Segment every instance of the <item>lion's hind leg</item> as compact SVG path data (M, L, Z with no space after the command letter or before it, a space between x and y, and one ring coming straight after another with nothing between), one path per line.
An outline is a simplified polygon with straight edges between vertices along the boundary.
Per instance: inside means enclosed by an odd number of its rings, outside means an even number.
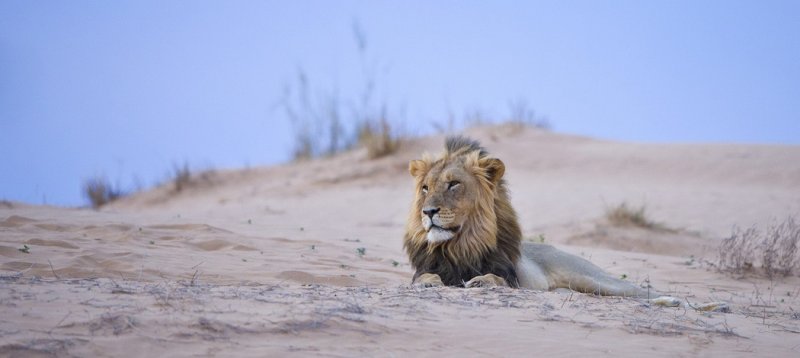
M612 276L594 264L580 257L562 251L548 245L527 243L523 246L525 255L543 269L552 282L551 288L568 288L580 292L608 296L615 296L634 297L650 299L662 296L661 294L653 290L644 289L632 283Z
M663 296L654 290L650 290L639 287L629 282L612 277L600 271L590 272L573 271L568 275L568 279L563 282L560 286L566 287L580 292L606 296L615 296L645 298L649 299Z

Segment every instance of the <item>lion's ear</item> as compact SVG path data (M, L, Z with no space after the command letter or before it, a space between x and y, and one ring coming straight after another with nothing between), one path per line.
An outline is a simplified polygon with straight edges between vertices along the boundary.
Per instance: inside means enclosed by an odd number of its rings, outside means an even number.
M429 162L422 160L412 160L409 164L409 173L414 177L419 177L425 175L429 169Z
M505 166L503 162L499 159L493 158L485 158L479 160L479 166L484 169L489 180L496 184L499 183L503 176L505 171Z

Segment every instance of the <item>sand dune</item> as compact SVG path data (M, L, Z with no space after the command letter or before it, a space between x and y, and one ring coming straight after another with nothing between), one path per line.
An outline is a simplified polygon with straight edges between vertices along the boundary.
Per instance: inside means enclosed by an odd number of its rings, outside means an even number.
M591 260L610 272L695 301L720 300L731 302L732 313L705 313L672 308L652 308L630 299L596 297L575 293L496 289L416 289L408 287L412 271L400 245L412 193L406 163L424 151L439 152L443 137L413 139L392 156L370 161L360 150L321 160L263 168L209 172L197 176L178 193L170 184L123 199L98 211L9 203L0 204L0 356L166 356L213 355L269 356L290 353L331 356L464 355L625 355L727 355L796 356L800 351L800 278L770 280L757 277L732 277L711 268L719 242L735 226L763 225L800 212L800 147L721 144L649 144L613 142L496 125L467 131L507 164L506 174L526 239L543 240ZM618 227L604 220L605 210L622 202L645 207L648 216L667 230Z

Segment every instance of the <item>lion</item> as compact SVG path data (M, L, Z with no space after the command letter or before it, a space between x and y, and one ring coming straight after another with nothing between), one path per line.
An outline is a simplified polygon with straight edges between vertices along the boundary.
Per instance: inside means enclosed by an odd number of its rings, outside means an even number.
M504 286L540 290L551 290L563 288L590 294L613 296L625 296L649 299L664 296L649 288L643 288L612 276L587 260L544 244L522 242L522 235L516 213L510 202L504 177L505 165L501 160L490 157L488 153L477 141L459 136L446 138L445 153L435 159L426 154L421 160L412 160L408 166L415 183L415 193L407 223L404 246L415 272L412 279L412 285L426 287L443 286L478 287ZM666 305L674 305L674 300L667 300Z

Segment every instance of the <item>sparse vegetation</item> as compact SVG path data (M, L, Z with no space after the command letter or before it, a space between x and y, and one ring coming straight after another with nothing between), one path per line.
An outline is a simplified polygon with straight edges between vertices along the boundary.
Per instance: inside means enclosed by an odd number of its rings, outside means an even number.
M368 158L373 159L393 153L399 147L402 137L398 130L397 122L389 119L388 105L384 102L375 102L376 85L375 64L367 61L367 43L365 34L356 21L353 25L353 34L360 55L364 85L357 99L342 99L336 89L326 91L317 89L312 93L309 77L301 68L298 72L296 84L284 86L284 94L279 104L292 124L294 135L294 147L291 154L294 160L304 160L332 155L359 146L366 147Z
M358 256L364 256L366 252L366 248L362 247L360 247L356 249L356 254L357 252Z
M546 117L539 116L533 109L525 99L518 99L509 102L509 117L506 122L523 126L530 126L542 129L550 129L551 125Z
M28 254L30 254L30 247L26 246L28 245L23 245L23 247L18 249L18 251Z
M763 274L770 278L790 275L800 270L800 230L800 226L792 216L780 223L769 226L766 231L760 231L755 226L745 229L734 227L730 237L723 240L719 247L717 266L720 271L728 272L739 275L748 273Z
M336 92L321 95L321 101L314 98L310 92L310 82L306 73L301 68L297 75L296 85L285 85L283 97L280 102L280 106L291 123L294 134L294 146L291 157L295 160L305 160L323 156L329 156L353 147L353 140L346 137L346 131L341 122L342 114L342 105Z
M388 110L388 100L378 97L378 76L381 63L369 59L366 35L356 20L353 24L353 35L360 59L362 80L364 84L359 94L354 98L342 97L336 87L327 90L312 86L308 75L301 67L293 84L284 85L283 96L277 104L291 123L294 137L292 152L292 159L296 161L331 156L356 147L366 147L368 159L376 159L396 152L408 136L400 131L401 123L397 120L397 116ZM430 124L440 133L452 133L461 128L494 123L509 123L516 127L532 127L542 129L551 129L550 123L547 118L536 113L525 98L509 101L507 114L495 116L495 121L491 120L492 116L480 109L466 111L461 119L451 110L444 123L434 121Z
M91 178L85 181L83 185L83 194L89 201L93 208L97 209L124 196L126 194L117 186L112 185L108 179L99 176L97 177Z
M189 186L191 179L192 175L188 165L188 163L184 162L183 165L173 164L172 175L172 180L174 187L175 192L180 192Z
M655 222L648 218L646 214L646 210L644 205L637 208L630 207L625 201L620 204L606 209L605 217L611 225L626 227L636 227L654 230L669 230L663 225Z
M366 147L368 158L375 159L388 155L396 151L400 145L401 138L384 114L376 121L365 121L361 126L358 137L358 143Z

